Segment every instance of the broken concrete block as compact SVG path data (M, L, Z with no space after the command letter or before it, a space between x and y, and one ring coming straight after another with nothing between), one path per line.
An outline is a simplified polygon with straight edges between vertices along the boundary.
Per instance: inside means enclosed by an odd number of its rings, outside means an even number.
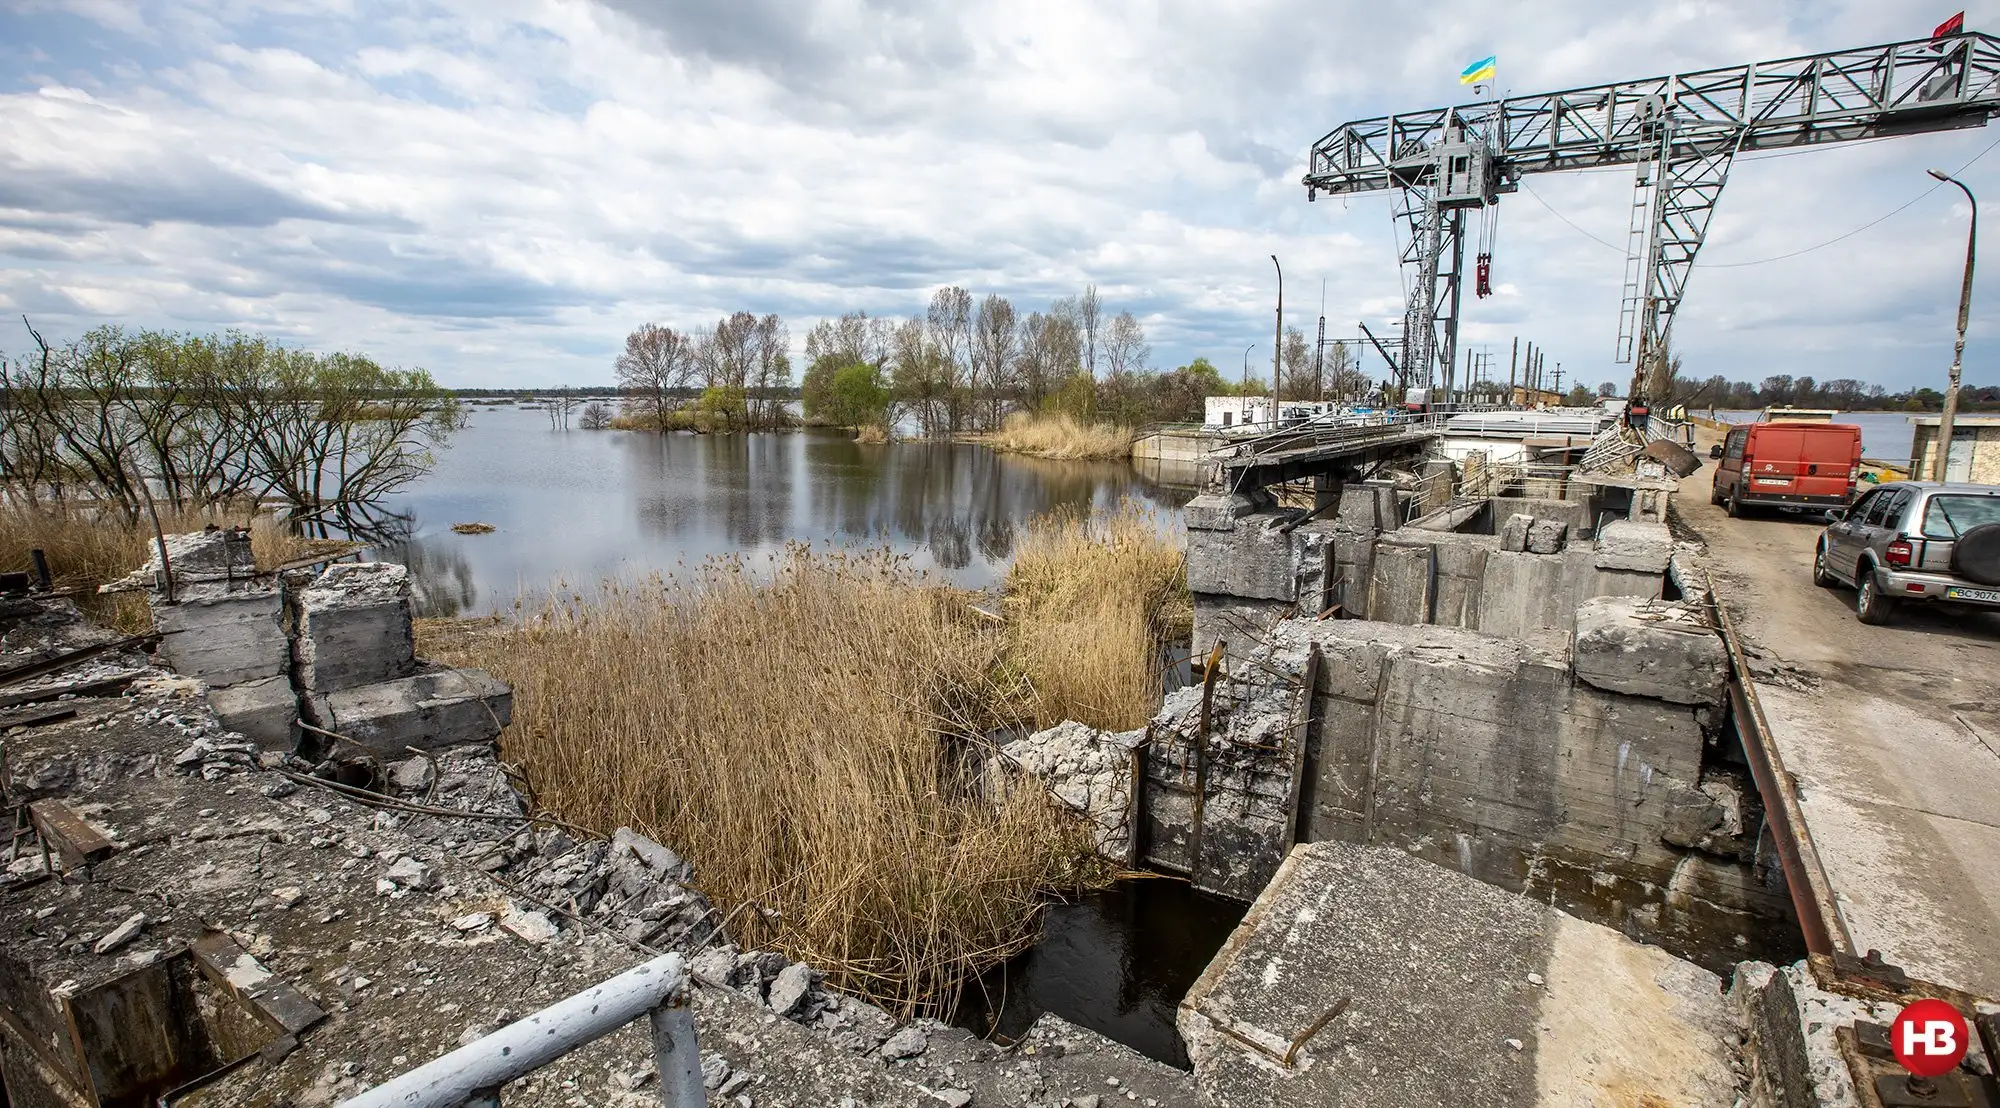
M1185 525L1191 530L1230 531L1235 529L1237 519L1274 506L1276 501L1267 493L1260 489L1245 493L1216 493L1197 496L1182 509Z
M415 670L410 581L406 567L385 563L343 563L330 566L299 595L299 633L296 648L301 686L312 692L328 692L406 676Z
M1553 519L1536 519L1530 527L1526 539L1526 548L1528 552L1538 554L1553 554L1561 552L1565 544L1569 528L1566 522Z
M216 529L164 536L164 542L170 567L177 587L202 582L248 577L255 572L254 558L247 534ZM100 591L110 592L160 588L164 584L158 540L147 542L148 561L139 569L119 580L103 586Z
M498 923L502 929L533 945L540 946L555 939L559 934L559 930L546 913L536 910L522 910L511 902Z
M1260 513L1236 520L1232 531L1189 529L1186 566L1188 588L1193 592L1248 599L1296 602L1301 541L1294 543L1294 535L1279 529L1298 513Z
M148 917L143 913L134 913L97 941L93 947L94 953L101 955L111 953L134 939L141 933L148 922Z
M437 887L441 883L432 867L414 858L405 856L394 863L384 875L386 879L405 889L426 890Z
M240 733L266 749L289 751L297 745L298 704L296 695L286 676L274 676L208 690L208 700L220 723L228 730ZM177 768L183 763L176 757Z
M1596 566L1600 569L1664 573L1671 558L1674 543L1668 528L1664 523L1638 522L1627 520L1616 520L1607 524L1599 531L1596 542Z
M928 1046L927 1036L923 1030L913 1025L903 1028L892 1035L880 1047L880 1055L886 1059L901 1059L919 1056L927 1050Z
M397 679L314 696L312 701L325 727L379 753L396 754L411 746L424 749L493 741L511 717L511 689L483 670L440 668Z
M390 784L402 792L411 793L423 792L429 789L436 780L435 768L431 760L423 757L413 757L387 765Z
M1506 552L1526 552L1530 530L1536 521L1533 516L1523 513L1514 513L1507 518L1500 531L1501 540L1500 549Z
M1578 679L1603 690L1684 704L1721 706L1725 695L1729 671L1727 652L1721 637L1707 625L1700 612L1682 603L1623 597L1596 597L1585 601L1577 608L1574 666Z
M769 988L768 1000L772 1010L781 1016L790 1016L796 1011L809 993L812 982L812 971L810 966L804 963L793 963L777 974Z
M167 603L162 595L153 594L150 598L155 627L162 634L160 652L175 673L200 679L215 688L284 675L290 660L290 648L282 622L282 603L279 589L274 584L254 582L193 583L177 589L175 603Z

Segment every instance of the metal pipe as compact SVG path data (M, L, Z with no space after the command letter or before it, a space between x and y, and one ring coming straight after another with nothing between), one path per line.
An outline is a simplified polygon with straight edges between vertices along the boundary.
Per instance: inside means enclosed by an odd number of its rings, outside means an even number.
M1942 407L1932 480L1942 482L1946 480L1949 450L1953 434L1961 380L1962 356L1965 344L1974 274L1977 220L1977 202L1970 189L1962 182L1936 169L1927 171L1933 178L1956 185L1967 197L1971 210L1953 360L1949 373L1948 384Z
M684 990L688 980L683 956L669 952L546 1008L348 1100L338 1108L460 1108L470 1103L496 1103L499 1088L650 1013L663 1103L668 1108L698 1108L706 1102L699 1075L699 1054Z

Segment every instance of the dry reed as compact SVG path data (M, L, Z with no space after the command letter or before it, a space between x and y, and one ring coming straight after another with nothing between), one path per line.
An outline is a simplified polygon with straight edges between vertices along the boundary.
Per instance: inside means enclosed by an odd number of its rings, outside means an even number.
M1072 511L1031 520L1017 542L1015 563L1006 582L1011 657L1035 692L1035 722L1042 727L1071 719L1107 729L1126 730L1142 726L1159 705L1160 645L1186 636L1192 618L1182 548L1169 540L1155 514L1128 501L1116 512L1096 521Z
M1132 436L1129 429L1106 424L1083 425L1065 413L1037 414L1015 412L1007 417L1000 430L973 438L997 450L1060 460L1120 459L1130 457Z
M75 588L79 605L101 620L126 631L142 631L151 623L143 599L135 596L97 597L94 588L139 568L151 557L155 540L153 521L148 515L130 522L117 512L88 507L0 502L0 571L32 570L31 550L43 549L58 588ZM353 544L310 539L293 534L272 514L251 509L178 510L162 505L159 526L166 535L200 530L209 525L251 525L253 554L260 568L268 568L311 555L351 548Z
M515 685L515 719L502 740L508 758L522 765L538 802L570 820L602 830L632 824L685 852L697 867L697 883L730 918L731 937L747 946L774 948L828 970L835 984L908 1012L947 1012L959 982L1031 944L1047 894L1106 877L1082 824L1033 785L982 796L975 766L990 752L983 736L1002 723L1054 723L1070 713L1086 721L1132 727L1157 705L1157 634L1185 604L1179 556L1145 513L1128 508L1094 526L1073 515L1030 525L1009 588L1005 627L973 613L964 594L928 583L890 555L844 556L792 548L755 572L737 561L711 562L687 578L605 585L593 596L561 595L509 631L456 620L421 631L427 654L457 663L483 665Z
M948 590L923 587L894 559L815 554L798 547L774 559L765 582L734 561L710 563L688 579L604 586L596 596L552 602L512 634L460 637L454 659L482 663L516 686L516 716L503 741L507 757L522 764L538 801L568 819L601 829L632 824L687 853L704 891L732 917L731 937L750 947L775 948L830 970L835 983L910 1011L948 1007L955 982L1031 943L1041 897L1084 876L1089 840L1037 787L988 798L976 794L968 763L984 754L979 738L1019 701L1021 693L998 680L1003 643Z

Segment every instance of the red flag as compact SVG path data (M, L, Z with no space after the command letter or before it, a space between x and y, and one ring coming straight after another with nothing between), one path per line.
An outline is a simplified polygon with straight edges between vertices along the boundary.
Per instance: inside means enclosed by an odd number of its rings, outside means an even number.
M1961 33L1963 29L1965 12L1961 11L1950 18L1935 28L1931 37L1933 41Z

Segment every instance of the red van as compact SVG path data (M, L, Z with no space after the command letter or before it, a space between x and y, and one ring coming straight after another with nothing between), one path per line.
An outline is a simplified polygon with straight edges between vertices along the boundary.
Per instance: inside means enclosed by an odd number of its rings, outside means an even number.
M1863 451L1859 426L1824 422L1766 421L1742 425L1728 432L1713 480L1711 503L1726 504L1730 517L1738 516L1743 506L1761 505L1791 508L1845 506L1854 496Z

